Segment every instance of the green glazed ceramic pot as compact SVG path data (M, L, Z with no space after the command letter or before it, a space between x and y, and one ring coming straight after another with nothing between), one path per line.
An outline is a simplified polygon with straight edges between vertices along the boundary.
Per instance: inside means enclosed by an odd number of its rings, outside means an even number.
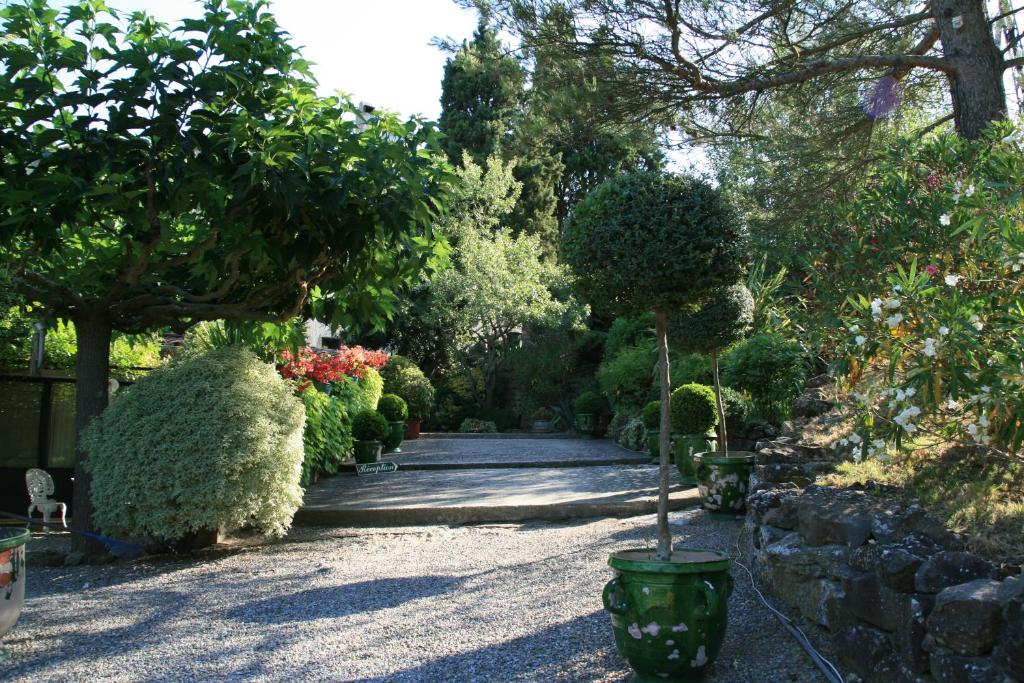
M651 548L613 553L608 562L615 571L615 577L604 587L603 598L605 608L610 614L618 650L635 672L634 681L697 681L718 655L726 630L727 601L732 591L729 557L715 551L696 549L678 550L673 553L671 561L657 561Z
M0 528L0 639L13 629L17 621L24 602L25 592L25 545L30 538L30 531L22 528Z
M658 462L659 458L659 439L660 429L647 429L647 440L648 450L653 462Z
M381 443L377 441L360 441L356 440L353 445L354 451L354 456L357 463L369 463L378 462L380 458L381 448Z
M690 485L697 484L693 462L693 456L697 453L716 450L717 440L714 436L694 434L696 435L680 435L676 437L674 449L675 461L682 483Z
M592 438L596 427L596 422L595 415L591 413L579 413L575 415L576 423L576 430L583 438Z
M754 468L755 457L753 453L740 451L724 453L716 452L695 453L694 458L698 488L703 508L712 513L731 516L744 515L746 511L746 498L750 490L750 476Z
M404 438L406 430L406 421L394 421L389 423L389 433L384 442L384 446L387 452L400 452L400 445Z

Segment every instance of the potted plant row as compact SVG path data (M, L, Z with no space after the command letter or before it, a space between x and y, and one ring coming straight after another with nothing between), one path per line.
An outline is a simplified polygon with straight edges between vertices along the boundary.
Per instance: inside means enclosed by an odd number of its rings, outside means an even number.
M675 435L674 448L675 463L683 483L692 485L697 483L694 462L694 455L716 450L715 436L712 430L719 421L719 417L716 411L715 395L712 388L698 383L691 383L680 386L671 394L670 417L670 424Z
M636 673L635 680L690 680L703 674L718 655L725 635L727 600L731 592L730 558L722 553L696 548L674 548L668 520L670 449L670 376L667 329L670 314L696 307L715 289L738 281L745 254L739 220L721 193L703 181L679 175L632 173L611 178L595 188L575 208L563 227L561 253L573 273L576 290L598 313L633 315L640 311L654 311L658 353L658 373L660 381L658 535L657 547L629 549L613 553L608 562L616 574L603 591L604 606L609 613L618 649Z
M378 412L371 410L363 410L355 415L353 419L352 428L354 456L356 462L362 464L375 462L379 461L383 441L387 438L390 430L387 420Z
M377 412L381 414L389 424L389 430L383 444L386 452L401 452L399 447L405 435L406 429L406 419L408 415L408 408L406 403L401 397L394 394L383 394L378 402Z

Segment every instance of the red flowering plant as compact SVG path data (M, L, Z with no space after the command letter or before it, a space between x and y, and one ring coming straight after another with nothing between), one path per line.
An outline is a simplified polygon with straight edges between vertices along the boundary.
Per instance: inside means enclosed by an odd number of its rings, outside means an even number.
M278 367L280 373L284 378L297 380L297 390L302 393L313 383L328 390L331 383L343 380L348 377L359 379L363 378L367 368L379 369L390 359L386 352L367 350L360 346L351 347L343 346L337 350L315 350L309 347L304 347L294 354L289 350L281 351L281 362Z

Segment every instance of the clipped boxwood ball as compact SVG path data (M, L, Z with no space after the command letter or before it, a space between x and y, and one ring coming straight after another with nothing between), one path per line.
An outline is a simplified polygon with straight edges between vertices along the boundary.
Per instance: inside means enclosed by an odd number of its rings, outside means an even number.
M750 331L753 325L754 309L754 298L744 284L734 284L715 291L695 312L684 311L673 314L669 319L668 330L671 349L685 353L708 353L721 350L744 338Z
M370 410L365 410L356 414L353 419L352 432L354 439L361 441L382 441L389 435L389 425L387 419L378 412Z
M706 433L717 425L718 421L716 398L712 387L700 384L692 383L681 386L671 394L670 413L670 422L673 432L682 435L701 435Z
M377 410L387 421L391 422L404 421L408 416L408 408L406 402L400 397L394 394L383 394L378 402Z
M660 426L661 412L661 400L650 401L643 409L642 414L642 422L647 429L656 429Z
M681 175L641 172L615 176L596 187L575 207L563 230L560 255L575 275L577 291L599 311L631 315L644 311L674 311L705 297L711 290L736 282L746 258L745 236L740 221L722 193L701 180Z
M302 401L294 395L293 385L248 350L231 346L199 354L180 355L169 365L155 369L119 395L82 433L82 445L89 455L86 465L92 476L90 493L95 507L95 523L101 532L117 537L149 536L176 542L191 532L220 527L230 530L251 524L263 533L280 536L286 533L303 496L299 483L303 457L303 430L305 413Z
M577 414L599 414L603 412L605 405L604 399L597 393L593 391L585 391L575 400L575 410Z

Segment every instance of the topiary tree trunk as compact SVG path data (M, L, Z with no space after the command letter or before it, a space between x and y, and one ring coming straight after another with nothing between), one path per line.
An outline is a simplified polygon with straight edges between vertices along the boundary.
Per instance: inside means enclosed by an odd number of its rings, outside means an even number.
M717 350L711 350L710 356L718 417L719 452L728 453L728 437L726 423L726 419L722 397L719 372L718 354Z
M657 510L658 530L658 542L656 559L662 561L670 560L672 549L672 540L668 520L669 479L670 469L670 373L667 337L667 312L656 312L656 331L659 360L659 369L661 409L659 438L659 494Z

